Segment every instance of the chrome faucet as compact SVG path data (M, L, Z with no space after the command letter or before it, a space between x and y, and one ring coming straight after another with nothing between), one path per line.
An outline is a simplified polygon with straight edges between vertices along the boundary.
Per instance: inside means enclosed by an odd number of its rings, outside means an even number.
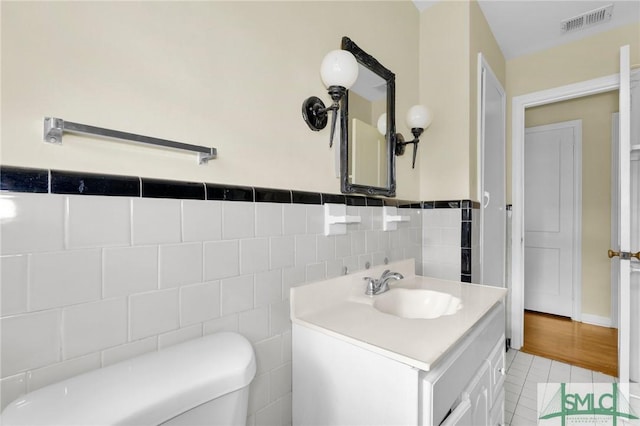
M364 277L363 279L367 281L367 286L365 292L366 295L377 295L385 292L389 290L388 281L392 279L399 280L404 278L403 275L398 272L392 272L389 270L385 270L379 279L375 279L370 277Z

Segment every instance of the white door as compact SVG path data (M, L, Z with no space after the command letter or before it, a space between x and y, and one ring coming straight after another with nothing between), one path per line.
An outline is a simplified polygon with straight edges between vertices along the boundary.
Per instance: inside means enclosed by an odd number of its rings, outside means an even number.
M633 260L631 264L630 289L631 301L629 330L630 334L630 359L629 376L631 380L637 383L640 382L640 262ZM637 137L635 140L636 144L631 154L631 248L636 252L640 251L640 141Z
M640 248L640 70L636 69L631 74L630 90L631 102L630 134L631 146L631 177L630 181L631 189L631 248L637 252ZM631 266L630 289L631 297L630 330L630 380L640 384L640 262L632 261Z
M480 236L481 252L479 265L480 269L479 281L473 281L483 284L505 287L505 258L506 206L505 191L505 92L492 71L480 53L479 57L480 93L480 169L481 219Z
M525 309L570 317L573 313L574 247L575 196L574 191L574 148L580 135L581 123L576 121L529 128L525 130L525 226L525 263L524 267Z
M639 246L632 247L631 228L632 189L631 180L631 138L630 111L631 107L630 96L630 71L629 46L623 46L620 50L619 127L619 184L618 201L619 247L615 247L609 253L609 257L619 257L619 262L614 263L617 267L619 288L618 337L618 358L619 382L628 383L630 378L631 334L630 319L632 306L631 302L632 249L636 250L636 257ZM637 199L637 182L633 185L634 199ZM640 149L639 145L634 145L634 151ZM632 308L637 311L637 305ZM634 335L634 341L638 337ZM637 264L635 258L633 262Z

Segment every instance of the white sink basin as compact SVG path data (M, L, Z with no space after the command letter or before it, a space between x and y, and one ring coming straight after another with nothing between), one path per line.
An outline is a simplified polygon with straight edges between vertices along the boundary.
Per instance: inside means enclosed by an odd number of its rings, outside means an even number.
M375 297L373 307L379 311L389 314L404 318L413 319L433 319L445 315L452 315L462 308L461 299L446 293L421 289L414 289L394 288L385 293Z

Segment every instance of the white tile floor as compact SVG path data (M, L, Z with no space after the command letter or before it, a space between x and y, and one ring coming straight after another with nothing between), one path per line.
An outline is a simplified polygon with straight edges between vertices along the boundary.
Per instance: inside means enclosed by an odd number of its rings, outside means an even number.
M528 354L511 349L506 354L506 362L507 374L505 380L505 421L507 425L518 426L537 425L537 383L566 383L570 382L579 383L604 383L616 381L614 377L564 363Z

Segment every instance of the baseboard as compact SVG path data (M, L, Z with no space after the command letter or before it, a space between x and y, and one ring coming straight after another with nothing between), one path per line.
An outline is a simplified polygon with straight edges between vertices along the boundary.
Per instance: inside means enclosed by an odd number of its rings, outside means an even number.
M596 315L582 313L581 318L581 322L593 325L612 328L612 322L610 318Z

